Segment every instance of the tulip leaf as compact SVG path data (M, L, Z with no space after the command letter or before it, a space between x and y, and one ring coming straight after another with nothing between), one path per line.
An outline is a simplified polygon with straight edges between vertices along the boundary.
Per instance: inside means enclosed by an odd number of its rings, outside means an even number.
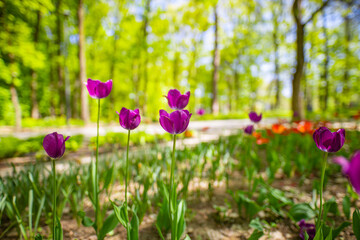
M60 220L59 219L58 217L57 220L55 230L55 239L58 240L63 240L63 232Z
M324 239L327 240L332 240L333 238L332 233L332 229L330 229L330 231L326 238Z
M79 211L78 214L78 216L82 219L82 223L85 227L89 227L94 225L94 222L88 217L87 217L83 211Z
M333 235L333 239L335 239L340 233L343 229L351 225L351 223L347 221L345 222L343 222L340 226L333 230L332 235Z
M293 206L291 208L288 214L289 214L290 217L294 219L295 222L297 222L303 219L306 220L308 220L314 218L316 215L315 211L311 208L309 204L305 203L299 203L301 204L296 204Z
M114 163L111 168L106 171L105 176L105 181L104 183L103 190L108 188L113 178L114 167Z
M323 240L324 239L323 235L323 231L321 226L318 231L317 231L315 236L313 240Z
M305 230L304 232L304 240L309 240L309 236L307 232Z
M116 215L113 213L109 215L104 222L101 229L99 233L98 239L103 240L105 238L106 234L113 230L117 226L119 222Z
M127 223L126 214L125 210L126 211L124 204L123 203L120 207L116 206L116 204L115 203L111 201L114 211L116 217L119 222L126 228L127 228Z
M347 219L350 219L350 205L351 207L350 197L346 195L343 199L342 203L343 209L344 214Z
M180 238L184 232L186 227L185 220L186 204L184 200L180 200L180 201L177 207L177 239L181 239Z
M325 202L323 209L323 218L325 223L327 218L329 212L335 215L339 215L337 214L339 213L337 204L334 198L331 198L331 199Z
M35 236L35 240L43 240L43 239L42 235L38 234Z
M357 240L360 240L360 213L359 209L356 209L353 214L353 227L354 235L355 235Z
M251 235L248 240L257 240L263 236L264 235L263 231L255 230L254 231Z
M254 229L259 231L263 231L263 227L262 223L261 223L259 218L258 217L255 219L251 220L250 224L249 225L250 227Z
M139 238L139 219L135 211L133 211L133 215L131 221L130 220L131 228L130 232L131 240L138 240Z

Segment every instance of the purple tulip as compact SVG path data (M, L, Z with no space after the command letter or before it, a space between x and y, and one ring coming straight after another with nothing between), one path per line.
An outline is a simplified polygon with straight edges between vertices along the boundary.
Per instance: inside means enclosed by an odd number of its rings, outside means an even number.
M252 122L256 123L260 122L262 118L262 114L259 114L259 115L255 112L253 111L249 113L249 117Z
M248 125L248 126L244 128L244 132L247 134L251 135L253 133L254 127L253 125Z
M304 237L305 231L306 231L309 237L309 240L313 240L315 236L316 232L316 228L314 224L308 223L307 224L303 218L298 224L300 228L300 232L299 237L300 235L301 239L305 239L305 235Z
M141 121L141 117L139 113L139 109L131 110L127 109L123 107L120 112L120 113L116 111L116 112L119 116L119 120L120 124L123 128L128 130L132 130L138 127Z
M98 80L93 80L89 78L85 84L88 90L90 96L95 99L99 99L107 97L110 93L112 89L112 81L111 79L106 82L102 82Z
M180 110L184 109L187 105L189 101L190 93L189 91L182 95L179 90L175 89L170 89L167 96L164 96L167 98L169 107L174 110Z
M43 141L43 147L46 152L51 158L56 159L62 157L65 151L65 142L71 137L69 136L65 138L67 139L64 139L63 135L56 132L53 132L53 133L46 135Z
M163 128L163 129L171 134L179 134L183 132L187 129L192 114L187 110L177 110L173 112L170 114L168 113L164 110L160 110L160 118L159 120L160 124Z
M205 109L201 108L199 109L198 109L196 113L200 116L204 115L205 113Z
M348 177L351 184L357 193L360 195L360 150L357 150L352 157L350 162L345 158L340 156L334 158L334 162L338 164L342 167L342 172Z
M336 152L340 150L344 144L345 140L345 130L343 129L339 129L339 130L335 132L331 132L328 128L324 127L321 127L315 131L313 135L313 138L318 148L323 151L328 152Z

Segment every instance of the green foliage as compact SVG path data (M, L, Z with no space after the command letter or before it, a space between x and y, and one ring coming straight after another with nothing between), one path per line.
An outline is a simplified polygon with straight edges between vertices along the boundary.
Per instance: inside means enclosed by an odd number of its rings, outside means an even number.
M208 35L213 34L214 28L213 12L216 1L186 1L176 4L163 0L147 9L147 1L108 1L92 0L83 4L86 71L87 77L103 80L114 79L112 94L102 101L102 118L107 122L117 120L114 110L123 107L140 108L144 121L157 121L159 108L166 101L162 96L171 88L178 88L182 91L190 90L192 94L189 105L190 111L194 113L201 107L210 112L212 88L211 82L213 70L212 63L214 44ZM0 125L14 125L16 102L9 90L12 85L17 92L24 127L65 125L66 108L75 120L81 117L81 107L80 86L85 79L80 79L78 1L63 1L5 0L1 2L0 59ZM294 59L295 40L288 39L287 34L293 27L291 5L282 1L265 0L260 2L254 1L229 0L217 5L220 12L226 12L219 20L220 55L218 89L217 94L221 112L218 116L206 115L198 119L243 118L250 109L274 110L276 93L280 93L280 105L267 116L291 117L289 99L290 87L285 80L291 78ZM306 89L302 89L306 96L307 117L313 119L328 118L348 118L357 114L359 103L358 64L359 35L351 4L340 3L325 8L334 13L339 24L327 24L327 37L323 36L322 22L317 16L308 24L305 37L306 51ZM328 79L328 111L322 111L325 99L324 59L326 38L328 41L329 52ZM91 120L96 120L96 101L89 101ZM65 100L65 87L69 87L69 104ZM32 120L33 110L43 119ZM70 124L83 125L82 121L70 120ZM309 5L317 6L319 1L310 1ZM350 19L349 30L346 30L346 19ZM279 73L274 71L277 60ZM275 84L278 77L280 81L280 88ZM279 50L275 52L276 45Z
M305 203L299 203L301 204L296 204L292 206L289 212L289 216L296 222L297 222L303 219L308 220L309 220L315 217L316 216L316 212L311 208L309 204Z
M0 137L0 141L2 146L2 150L0 153L0 158L5 158L23 156L29 154L43 151L42 143L45 136L41 136L33 137L26 139L18 139L14 137L11 136L7 137ZM66 147L68 151L76 151L82 146L84 135L75 135L70 137L70 138L66 143Z
M357 240L359 240L360 238L360 213L359 209L356 209L353 214L353 230Z
M163 141L167 141L171 140L171 136L168 134L158 134L156 135L148 134L142 131L138 132L135 132L131 134L131 138L130 143L132 145L137 145L135 146L141 145L157 143ZM99 136L99 146L101 147L110 148L114 145L123 147L126 146L127 142L127 133L118 133L110 132L103 136ZM92 137L90 140L90 144L93 148L96 144L96 137Z

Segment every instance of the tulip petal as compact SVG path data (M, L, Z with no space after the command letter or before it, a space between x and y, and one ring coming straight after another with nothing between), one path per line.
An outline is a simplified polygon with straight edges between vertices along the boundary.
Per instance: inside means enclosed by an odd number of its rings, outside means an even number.
M170 108L175 109L176 109L176 104L177 100L181 94L179 90L175 89L170 89L172 90L169 90L167 97L168 103L170 107Z
M161 126L162 126L164 130L171 134L175 134L174 129L173 122L168 117L163 115L162 117L161 115L159 121Z
M189 90L185 95L182 95L178 97L176 104L177 109L181 109L185 108L188 105L190 94Z
M127 123L128 123L129 115L129 110L123 107L120 112L119 116L119 120L120 124L123 128L128 129L128 127L129 127Z
M350 167L348 171L348 174L350 182L352 185L355 191L360 195L360 155L360 151L357 151L353 156L350 163Z
M139 110L137 109L134 111L130 110L129 114L128 123L129 129L132 130L136 128L137 128L141 121L141 116L140 118Z
M256 123L261 121L262 117L262 114L258 115L257 114L257 113L253 111L249 113L249 118L252 122Z
M86 86L88 90L89 94L92 98L97 98L96 92L96 88L100 81L98 80L93 80L89 78L87 81Z
M64 141L63 135L56 132L53 132L53 133L46 135L43 141L43 147L46 152L50 157L54 159L59 158L64 155L65 149L65 143L70 137L69 135Z
M349 170L350 166L350 163L346 158L341 156L338 156L333 158L333 162L341 166L342 168L342 170L343 174L348 175Z
M165 110L160 109L162 110L159 111L160 116L165 116L169 118L170 118L169 112L168 114Z

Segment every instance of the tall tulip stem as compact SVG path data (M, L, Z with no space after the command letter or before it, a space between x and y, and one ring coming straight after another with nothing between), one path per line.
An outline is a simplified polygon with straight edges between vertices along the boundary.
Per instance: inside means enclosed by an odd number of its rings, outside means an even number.
M321 225L322 212L323 208L323 194L324 182L326 167L327 162L328 152L324 152L324 156L323 158L321 174L320 191L320 203L319 214L318 218L317 227L320 227Z
M99 181L98 174L98 165L99 147L99 130L100 112L100 97L98 100L98 107L97 126L97 130L96 149L96 153L95 172L96 176L95 177L95 197L94 195L95 201L95 215L96 233L98 237L100 227L99 225L100 221L99 216L100 211L99 206L99 184L98 179Z
M171 165L170 181L170 185L169 204L170 217L171 225L171 240L175 240L177 237L177 231L176 212L176 191L174 179L175 163L175 158L176 138L176 134L174 134L173 137L173 149Z
M52 163L53 179L53 240L57 239L56 238L56 224L57 220L56 205L57 186L56 181L56 172L55 159L52 159Z
M130 134L130 130L128 130L128 137L127 146L126 161L125 178L125 206L126 212L125 210L126 215L127 227L127 239L130 240L130 223L128 215L128 204L127 191L129 175L129 150Z

